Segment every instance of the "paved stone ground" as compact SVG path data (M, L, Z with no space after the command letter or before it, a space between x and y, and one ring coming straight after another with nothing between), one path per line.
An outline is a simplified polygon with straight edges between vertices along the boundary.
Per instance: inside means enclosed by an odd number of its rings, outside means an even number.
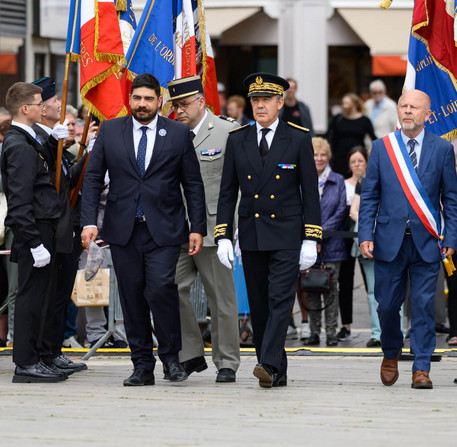
M128 357L94 357L89 360L89 370L74 375L65 382L57 384L11 384L12 370L11 357L3 355L0 359L1 446L74 446L78 445L111 446L184 446L212 446L255 445L272 446L296 444L319 446L455 445L457 434L455 418L457 407L457 387L452 382L457 373L457 358L446 357L439 363L434 363L431 375L435 385L434 390L414 390L410 388L411 362L400 362L400 378L393 387L384 387L379 380L380 358L336 356L291 356L289 364L289 385L285 388L265 390L260 388L251 373L256 362L254 356L243 356L236 384L215 384L215 366L199 374L194 374L185 382L174 384L164 381L161 374L156 374L156 386L126 389L121 381L130 374L131 366Z
M131 365L128 355L93 356L88 362L89 370L74 375L62 384L15 384L11 383L13 368L10 350L0 350L0 446L144 446L279 446L300 445L326 447L416 446L457 445L457 385L452 383L457 374L457 350L449 351L443 334L438 336L437 347L446 349L440 362L432 363L431 377L436 387L432 390L411 390L411 361L400 361L400 378L393 387L384 387L379 380L379 368L382 354L379 349L364 349L370 334L368 327L368 308L360 277L356 274L354 301L354 321L351 341L340 343L338 348L327 350L322 342L320 350L299 350L289 356L289 385L285 388L265 390L260 388L251 373L257 361L252 353L243 353L236 384L218 384L214 383L216 371L208 356L209 369L177 385L162 380L160 362L156 370L156 385L152 387L128 388L122 386L123 379L131 374ZM304 348L300 340L287 340L289 348ZM73 352L72 357L82 356Z

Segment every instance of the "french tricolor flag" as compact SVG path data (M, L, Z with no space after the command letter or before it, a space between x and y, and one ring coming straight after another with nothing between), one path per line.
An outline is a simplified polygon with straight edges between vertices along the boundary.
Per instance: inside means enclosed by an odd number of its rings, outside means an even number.
M72 60L80 60L80 85L82 102L88 107L89 111L102 120L110 119L128 114L124 104L119 80L117 74L122 67L118 64L125 62L123 46L116 9L113 0L71 0L69 23L67 38L67 52L72 55Z

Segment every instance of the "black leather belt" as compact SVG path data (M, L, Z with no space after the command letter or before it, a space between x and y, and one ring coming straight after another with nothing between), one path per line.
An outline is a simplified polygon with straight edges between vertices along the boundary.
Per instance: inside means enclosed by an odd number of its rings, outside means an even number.
M140 218L136 217L135 220L135 222L142 223L146 222L146 220L145 216L143 216Z

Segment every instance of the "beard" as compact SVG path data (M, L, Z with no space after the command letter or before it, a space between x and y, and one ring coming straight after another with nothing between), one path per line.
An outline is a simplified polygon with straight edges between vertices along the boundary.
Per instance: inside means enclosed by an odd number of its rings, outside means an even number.
M136 109L131 109L131 113L132 115L138 122L143 123L148 123L152 121L156 117L157 113L157 109L153 110L148 109L143 107L140 107Z

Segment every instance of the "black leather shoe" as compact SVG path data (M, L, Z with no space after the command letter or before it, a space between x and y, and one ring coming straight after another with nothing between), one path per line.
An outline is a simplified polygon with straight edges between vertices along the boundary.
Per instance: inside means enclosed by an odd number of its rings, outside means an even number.
M196 357L186 361L182 362L181 365L189 377L194 371L198 373L207 369L208 367L205 357L201 356L202 357ZM164 363L163 368L164 376L164 380L170 380L168 372Z
M57 367L52 363L48 363L44 361L42 361L46 366L47 368L53 372L69 376L75 372L75 370L69 370L71 369L64 370Z
M259 387L270 388L273 386L273 381L275 372L271 366L264 364L260 363L254 368L253 375L259 379Z
M287 386L287 375L285 374L275 373L273 379L272 387L280 387Z
M78 372L83 370L87 370L87 365L84 363L78 363L74 362L64 354L62 354L50 360L51 363L58 368L63 370L65 371L69 370L73 370L73 372Z
M176 360L171 360L173 361L163 363L163 367L164 373L164 378L167 377L166 381L167 380L174 381L183 381L187 379L188 375L181 364Z
M435 326L435 332L438 333L448 334L450 332L450 328L448 327L443 323L437 323Z
M222 368L217 372L216 382L221 383L236 382L236 374L234 370L230 368Z
M138 386L153 385L155 384L155 380L153 372L146 370L142 368L135 368L131 376L123 381L123 386Z
M15 374L12 380L13 383L53 383L63 381L69 377L67 375L59 372L55 372L48 368L45 364L40 361L33 365L23 366L17 365L15 370Z
M378 340L374 338L372 338L367 342L366 346L369 348L377 347L381 347L381 342Z

